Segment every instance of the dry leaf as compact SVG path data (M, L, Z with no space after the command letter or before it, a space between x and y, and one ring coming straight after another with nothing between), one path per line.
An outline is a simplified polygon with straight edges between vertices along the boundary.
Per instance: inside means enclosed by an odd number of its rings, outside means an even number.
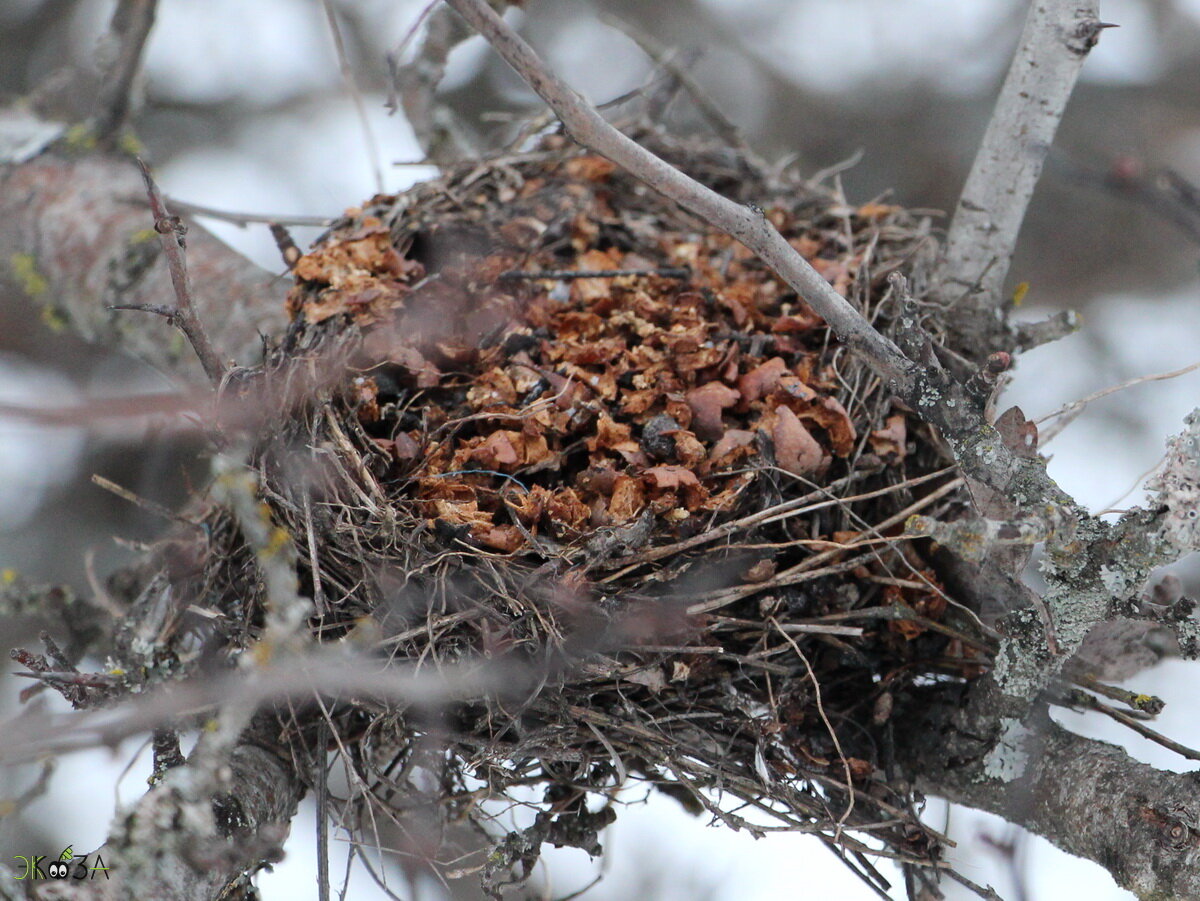
M507 553L515 552L525 544L525 537L515 525L503 525L490 528L475 536L485 546Z
M801 476L812 472L820 467L824 454L820 446L792 411L787 406L780 406L776 411L776 421L772 432L776 461L780 468L794 475Z
M1038 459L1038 430L1036 424L1026 419L1021 409L1017 405L1008 409L995 420L995 427L1005 446L1017 456L1026 459Z
M898 459L903 459L906 453L907 438L906 421L904 414L895 414L887 418L885 427L871 432L869 438L871 448L880 457L894 457Z
M901 207L873 202L869 202L859 207L854 213L861 218L874 221L884 219L893 214L900 211Z
M563 167L570 178L596 182L606 181L616 168L615 164L606 158L596 155L576 156L568 161Z
M405 462L415 459L420 456L421 450L420 444L407 432L398 432L395 437L393 443L395 457L398 461Z
M757 584L768 580L775 575L776 569L776 564L774 560L770 559L764 559L755 563L742 573L742 578L746 583Z
M636 517L645 505L645 497L641 480L622 474L617 477L614 484L611 498L606 511L615 523L624 523Z
M746 407L750 404L772 393L779 383L781 377L789 372L787 365L781 357L773 357L743 375L738 381L738 389L742 396L742 406Z
M709 467L713 469L731 465L744 458L749 456L755 451L756 433L748 430L734 429L728 429L714 445L709 455Z
M686 399L693 415L692 428L699 438L706 440L714 440L724 433L722 417L723 411L737 403L741 396L739 392L719 382L713 381L687 392Z

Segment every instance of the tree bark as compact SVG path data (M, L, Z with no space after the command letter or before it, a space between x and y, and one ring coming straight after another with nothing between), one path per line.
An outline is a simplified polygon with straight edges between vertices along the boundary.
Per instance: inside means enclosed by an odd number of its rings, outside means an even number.
M1022 37L948 231L941 265L935 279L946 301L967 298L986 309L1003 305L1001 292L1026 210L1080 69L1104 26L1098 18L1098 3L1073 0L1036 0L1030 6Z
M0 278L10 282L52 328L67 328L90 341L126 352L187 381L197 383L204 378L191 349L165 320L136 311L113 311L107 308L115 304L155 306L174 303L174 294L135 161L123 156L91 154L73 156L45 153L23 164L0 167ZM261 357L260 334L278 333L284 323L283 286L274 284L272 275L235 253L201 227L191 226L187 236L186 259L194 287L194 305L221 357L247 366Z
M914 716L898 747L903 748L905 767L918 789L967 806L990 812L1045 838L1066 852L1097 862L1111 873L1116 882L1142 899L1200 899L1200 773L1168 773L1137 761L1117 746L1071 733L1044 714L1031 723L1007 722L997 743L983 742L971 731L961 710L950 705L926 717Z

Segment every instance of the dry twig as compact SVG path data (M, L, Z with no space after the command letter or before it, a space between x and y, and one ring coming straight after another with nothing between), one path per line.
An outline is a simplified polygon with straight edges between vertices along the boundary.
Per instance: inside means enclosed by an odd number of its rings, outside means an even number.
M154 220L154 227L159 236L170 274L176 297L176 305L172 307L118 304L109 308L116 310L137 310L163 316L184 333L197 355L211 383L215 386L219 385L226 372L226 368L211 345L206 332L194 309L184 250L183 236L185 229L178 219L167 212L161 195L146 164L139 159L138 164L142 174Z

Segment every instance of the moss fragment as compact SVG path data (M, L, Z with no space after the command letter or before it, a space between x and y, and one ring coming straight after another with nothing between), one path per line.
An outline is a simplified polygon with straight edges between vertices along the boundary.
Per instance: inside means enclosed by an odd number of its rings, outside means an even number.
M15 253L10 256L10 266L23 292L30 297L36 298L46 293L49 287L48 282L38 269L35 258L32 254L24 253Z

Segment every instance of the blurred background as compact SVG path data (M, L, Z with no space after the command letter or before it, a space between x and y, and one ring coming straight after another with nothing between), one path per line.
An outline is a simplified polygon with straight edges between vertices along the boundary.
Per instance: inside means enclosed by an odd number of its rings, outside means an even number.
M672 50L758 153L809 176L833 166L852 203L879 198L922 209L952 210L1023 22L1026 0L531 0L508 16L564 77L598 103L645 85L656 69L627 31ZM1029 213L1010 278L1031 284L1021 316L1032 320L1066 308L1083 314L1081 332L1023 357L1007 398L1034 419L1095 390L1200 361L1200 244L1159 212L1105 187L1114 174L1139 177L1168 168L1200 184L1200 0L1103 0L1102 17L1113 24L1089 57ZM395 192L431 174L402 115L389 115L386 54L401 45L426 4L409 0L330 0L365 111L365 123L343 78L325 7L317 0L162 0L150 42L134 128L173 198L237 212L331 217L382 189ZM163 504L177 503L203 474L190 443L146 430L42 428L0 418L0 564L34 581L65 582L87 591L85 560L103 577L160 524L88 482L96 472ZM759 840L693 818L663 796L648 797L634 785L621 796L631 804L609 832L602 862L577 851L550 852L529 885L533 897L564 897L600 876L590 899L875 898L814 840L785 834ZM1162 456L1165 439L1200 400L1200 373L1140 385L1091 404L1049 447L1051 474L1082 503L1097 511L1140 501L1139 483ZM0 283L0 401L57 403L164 389L164 376L51 328ZM20 815L0 820L0 857L100 844L117 801L138 797L149 769L136 744L64 757L49 792ZM1104 872L984 815L930 801L927 816L959 842L951 857L964 874L1009 899L1128 898ZM63 67L92 68L114 4L103 0L0 0L0 95L5 103L36 90L47 104L76 117L78 97L54 96ZM454 50L441 94L482 149L503 138L514 116L540 111L540 104L477 37ZM1169 702L1157 728L1184 743L1200 745L1200 719L1188 690L1196 665L1170 659L1128 683ZM294 824L286 861L259 881L267 899L315 897L314 816L308 805ZM1121 743L1137 758L1168 769L1191 769L1184 760L1090 715L1055 714L1072 729ZM273 272L284 271L267 230L202 219L217 235ZM385 861L375 866L400 898L450 897L435 883L411 884ZM36 768L0 772L0 798L18 795L36 776ZM360 864L354 865L348 898L386 897ZM4 647L30 643L40 624L0 623ZM684 100L666 126L681 133L704 129ZM346 844L333 842L335 887L346 859ZM1198 594L1195 572L1179 567L1189 596ZM4 716L14 712L15 689L0 698ZM294 229L301 247L317 232ZM947 898L971 897L948 883Z

